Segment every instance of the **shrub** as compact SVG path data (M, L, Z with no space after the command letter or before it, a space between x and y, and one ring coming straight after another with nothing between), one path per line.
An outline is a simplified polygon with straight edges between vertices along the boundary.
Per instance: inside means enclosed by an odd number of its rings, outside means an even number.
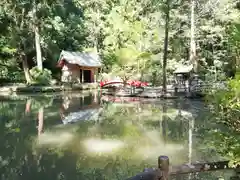
M239 136L240 130L240 110L239 112L240 106L240 74L237 74L234 79L228 80L227 87L223 89L220 89L212 94L208 98L209 102L212 113L212 118L208 119L210 120L212 119L213 124L219 124L216 126L210 127L212 128L207 130L210 134L210 138L209 142L216 148L219 153L225 156L231 160L231 163L240 164L240 140Z
M45 68L42 70L41 71L38 67L34 67L30 70L30 74L32 78L33 82L32 84L43 85L49 85L52 79L52 75L51 71Z

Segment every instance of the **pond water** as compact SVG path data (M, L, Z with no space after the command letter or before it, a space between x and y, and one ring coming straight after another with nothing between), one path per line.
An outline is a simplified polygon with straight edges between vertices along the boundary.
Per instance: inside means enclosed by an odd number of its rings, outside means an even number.
M1 179L6 180L15 180L22 179L27 180L38 179L61 180L65 179L74 180L123 180L140 172L146 167L157 167L157 158L160 154L169 156L171 163L175 165L191 162L202 161L212 161L221 160L220 156L204 144L205 135L203 129L204 126L208 126L206 105L202 101L186 100L156 100L127 98L116 98L105 96L100 96L98 92L84 92L79 94L71 93L48 95L23 95L7 97L1 97L0 108L0 140L1 144L0 157L0 169ZM229 176L227 172L201 173L196 177L191 177L191 179L215 179L220 176Z

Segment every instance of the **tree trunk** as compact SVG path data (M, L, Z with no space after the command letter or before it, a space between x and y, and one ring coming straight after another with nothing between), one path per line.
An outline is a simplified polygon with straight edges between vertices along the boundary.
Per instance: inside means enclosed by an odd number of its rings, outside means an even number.
M191 0L191 35L190 50L190 62L192 63L194 71L196 74L198 71L198 63L196 57L196 49L195 34L195 15L194 17L195 13L195 0Z
M94 48L97 54L98 52L99 54L99 39L100 31L95 31L94 37L95 35L94 40L95 40L94 43ZM96 11L97 15L97 20L100 20L99 10L97 7L96 9L97 13ZM94 22L94 28L95 30L98 28L98 24L95 20Z
M40 42L39 28L36 24L34 27L35 39L36 54L37 60L37 67L41 70L43 69L42 60L42 56Z
M37 5L36 0L34 0L33 9L34 13L32 14L34 14L33 21L34 19L33 25L35 37L35 41L36 55L37 65L38 69L42 70L43 68L42 61L42 57L41 48L40 41L39 28L38 24L37 11Z
M166 68L167 64L168 48L168 42L169 26L169 18L170 20L169 13L170 13L169 0L167 0L167 7L165 17L165 31L164 46L163 61L163 73L162 71L163 75L163 92L165 95L167 91L166 86L166 81L167 83L166 76Z
M22 55L22 64L25 76L26 82L27 80L27 84L30 84L31 82L31 77L29 72L29 68L26 55Z

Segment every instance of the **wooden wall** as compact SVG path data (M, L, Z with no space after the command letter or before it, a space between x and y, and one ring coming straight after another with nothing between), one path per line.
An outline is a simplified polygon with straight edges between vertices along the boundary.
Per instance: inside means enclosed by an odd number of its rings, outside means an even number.
M97 77L98 72L98 68L85 67L79 66L75 64L65 64L62 69L62 82L72 82L79 83L83 82L84 78L84 75L81 75L80 73L81 71L79 70L90 70L91 72L91 82L95 82Z

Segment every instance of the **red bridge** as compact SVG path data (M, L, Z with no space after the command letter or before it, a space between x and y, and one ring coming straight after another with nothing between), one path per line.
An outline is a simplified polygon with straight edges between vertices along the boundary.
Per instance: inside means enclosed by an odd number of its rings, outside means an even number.
M148 86L148 83L147 82L143 82L139 81L129 80L126 84L131 86L140 87ZM103 86L111 85L124 84L123 81L101 81L100 83L100 87L105 87Z

